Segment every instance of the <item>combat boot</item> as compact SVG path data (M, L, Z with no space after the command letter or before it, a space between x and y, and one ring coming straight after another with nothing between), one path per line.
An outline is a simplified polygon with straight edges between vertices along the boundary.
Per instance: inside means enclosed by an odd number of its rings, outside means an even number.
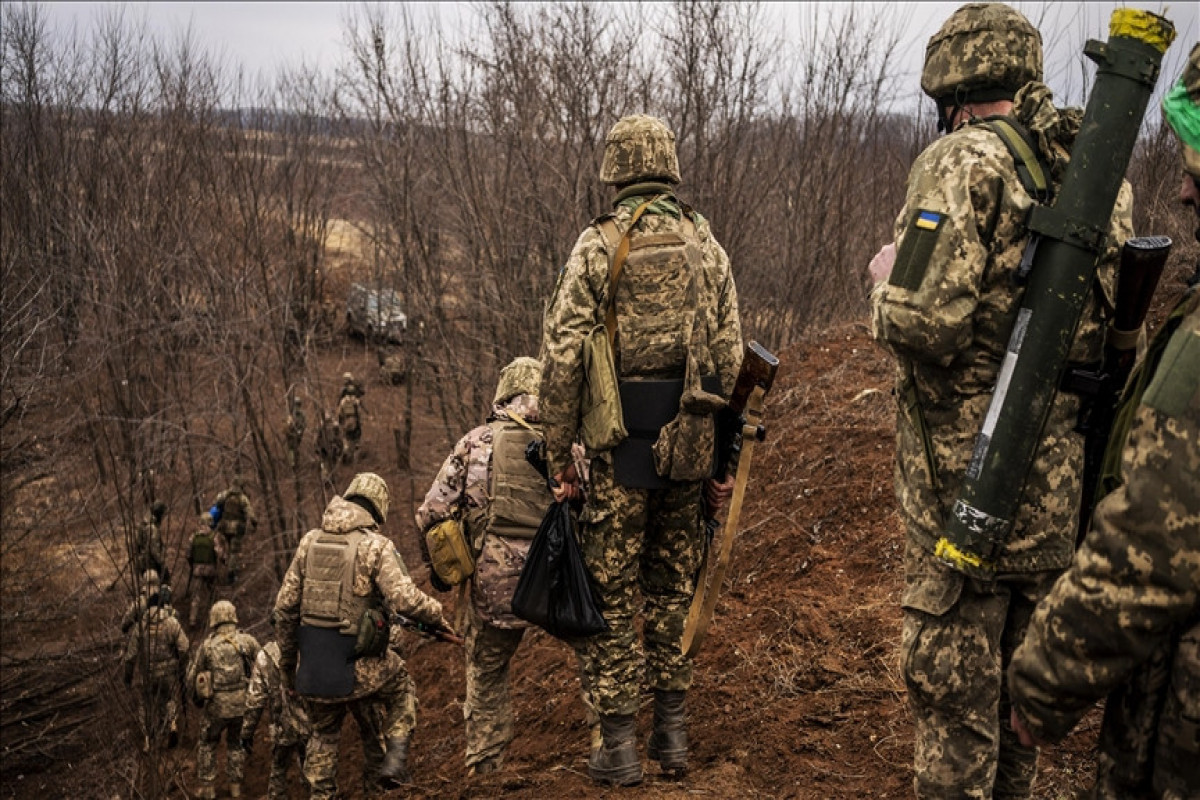
M472 776L484 775L493 773L499 770L502 764L502 756L497 755L482 759L469 767L467 775Z
M642 767L636 748L635 718L632 714L626 715L601 715L602 746L590 756L588 764L588 774L595 782L625 786L637 785L642 782L643 776Z
M408 750L408 739L396 737L387 740L387 749L379 773L380 782L386 787L398 786L412 783L412 778L407 766Z
M669 691L655 689L654 718L653 730L648 741L648 756L659 762L663 771L680 778L687 770L687 754L688 742L686 728L684 704L686 692L682 691Z

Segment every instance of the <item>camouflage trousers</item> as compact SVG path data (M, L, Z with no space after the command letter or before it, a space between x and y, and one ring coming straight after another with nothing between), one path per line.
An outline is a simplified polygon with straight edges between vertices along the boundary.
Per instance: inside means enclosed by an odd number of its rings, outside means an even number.
M158 741L168 736L170 732L177 729L178 707L178 681L174 673L149 677L144 680L141 687L142 715L141 722L146 739Z
M345 702L305 702L312 730L307 747L303 773L310 786L312 800L323 800L337 796L337 765L342 726L348 710L353 716L358 726L363 748L363 793L368 796L376 794L378 783L377 777L389 739L409 739L416 725L417 701L415 686L406 670L402 668L373 694Z
M466 764L468 768L484 760L500 758L513 737L514 720L509 682L510 662L522 640L525 630L499 628L484 621L471 603L469 612L465 651L466 695L463 711L466 727Z
M224 732L227 760L226 767L227 777L230 784L241 784L243 776L245 753L242 748L240 739L242 716L225 718L204 714L202 718L197 751L196 772L199 783L198 798L215 798L216 766L216 750Z
M207 615L212 605L216 600L217 591L216 586L217 578L215 574L211 576L196 576L196 588L190 600L188 619L189 627L194 628L203 620L207 620Z
M287 784L287 775L292 764L298 765L303 776L307 741L299 736L283 734L276 726L272 726L271 764L268 782L268 799L273 800L285 800L289 795Z
M593 461L588 502L580 518L580 544L610 630L575 643L586 687L590 690L596 711L602 715L635 714L644 682L654 689L687 691L692 681L692 662L682 654L680 645L703 548L701 517L701 482L689 482L658 490L631 489L615 485L611 465L600 459ZM634 625L639 592L642 606L644 648L640 645Z
M356 461L358 448L361 438L361 428L357 428L351 432L343 429L342 442L342 462L346 464L351 464Z
M1037 749L1022 747L1009 725L1011 707L1004 675L1016 648L1021 643L1037 602L1047 594L1059 572L1003 576L991 584L970 579L944 565L910 539L906 553L901 652L901 668L908 692L908 703L915 725L914 787L917 798L970 798L974 800L1030 797L1037 764Z

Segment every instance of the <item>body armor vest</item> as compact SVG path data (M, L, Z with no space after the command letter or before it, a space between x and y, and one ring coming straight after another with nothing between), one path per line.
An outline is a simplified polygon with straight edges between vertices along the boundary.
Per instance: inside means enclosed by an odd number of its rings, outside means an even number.
M539 430L527 428L512 420L499 420L491 423L493 442L488 492L490 499L487 521L488 532L507 537L527 539L533 538L547 510L554 501L546 481L525 459L525 451L529 443L541 438Z
M162 608L153 608L147 614L146 645L148 649L147 663L149 674L155 677L163 677L173 675L177 668L177 655L175 649L175 637L168 622L172 615Z
M210 640L208 656L209 667L212 674L212 686L214 693L245 691L248 683L248 655L243 653L238 641L236 630L230 632L223 632L216 635Z
M360 618L372 605L369 597L354 595L355 559L359 544L363 537L362 532L354 531L346 535L335 535L322 532L310 546L307 554L301 604L301 624L327 629L336 628L343 634L356 635Z
M221 518L230 522L244 522L246 519L246 498L240 493L235 493L226 497L222 505L221 512Z

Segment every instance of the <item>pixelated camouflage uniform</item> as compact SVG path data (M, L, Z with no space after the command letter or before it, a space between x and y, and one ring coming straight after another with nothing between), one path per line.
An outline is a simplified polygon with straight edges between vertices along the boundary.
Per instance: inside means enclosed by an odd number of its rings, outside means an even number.
M128 633L133 626L138 622L152 605L157 604L159 596L165 598L169 601L171 594L171 586L160 583L144 585L137 599L132 600L122 616L120 627L122 633Z
M357 531L362 534L354 559L352 592L368 606L399 614L433 626L444 626L441 604L423 593L415 586L392 542L380 533L372 514L360 506L335 495L324 512L321 529L311 531L301 540L276 599L274 612L280 650L280 669L286 681L293 682L298 660L298 634L309 549L321 535L346 536ZM389 647L381 656L357 658L354 663L354 685L351 695L337 698L303 697L312 729L307 750L304 771L314 798L331 798L337 793L336 775L341 728L347 711L353 714L359 728L364 754L364 791L373 792L388 740L410 738L415 722L414 688L401 657Z
M1062 739L1099 698L1109 695L1102 730L1096 798L1194 798L1200 790L1200 293L1193 291L1182 309L1181 324L1164 348L1150 348L1161 358L1137 409L1123 452L1121 470L1125 483L1098 504L1091 530L1071 567L1038 608L1009 669L1009 686L1017 712L1032 734L1049 742ZM1162 685L1146 695L1139 690L1145 681Z
M323 479L328 480L334 466L340 461L342 453L342 434L336 419L327 411L324 416L316 438L316 450L320 460Z
M514 734L514 721L509 682L509 666L529 624L511 614L512 598L532 540L489 532L486 519L491 498L493 440L497 426L511 419L510 411L532 425L539 421L537 397L522 393L501 404L493 405L490 423L476 427L459 440L441 468L416 515L417 528L424 533L438 523L455 515L463 520L476 560L476 570L470 579L471 605L467 620L465 656L467 693L463 713L466 723L466 764L469 769L485 762L498 766ZM547 508L552 499L547 491L545 499Z
M901 662L916 727L915 784L918 797L1027 797L1036 769L1036 749L1023 748L1007 724L1009 709L1002 674L1035 606L1072 557L1080 501L1083 437L1073 430L1081 407L1078 396L1059 392L1054 398L1012 531L997 558L998 579L993 585L967 578L931 556L944 519L958 492L1005 353L1013 315L1022 298L1012 279L1029 238L1024 222L1033 201L1023 186L1009 150L997 134L973 120L928 146L911 168L905 204L896 222L897 260L891 279L873 290L873 334L898 359L896 492L908 535ZM1012 117L1029 131L1058 188L1081 117L1079 110L1055 110L1046 86L1032 81L1015 94ZM1070 350L1071 362L1098 361L1103 343L1102 306L1111 306L1118 249L1131 232L1131 191L1122 185L1097 278L1105 297L1090 293Z
M356 460L357 449L362 436L361 419L361 402L357 391L351 388L344 389L338 404L338 421L342 437L342 457L343 463L352 463Z
M190 643L172 608L168 606L153 606L138 622L128 635L123 656L126 682L130 682L136 666L142 677L143 724L147 739L157 739L162 733L177 731L180 666L187 654Z
M216 599L216 586L221 568L226 562L228 548L223 535L206 523L202 522L199 529L193 534L193 543L197 536L212 535L215 563L192 563L192 550L189 546L189 563L192 579L197 582L190 600L188 625L192 627L198 625L202 614L207 614Z
M243 742L252 740L264 710L270 709L271 766L268 783L268 797L274 800L287 797L287 773L291 763L297 763L302 771L310 729L307 713L298 698L289 696L284 690L279 664L280 652L277 642L270 642L259 651L252 670L246 694L246 705L240 737Z
M615 483L609 450L587 454L592 460L587 502L580 517L580 544L610 630L576 643L585 680L600 715L634 715L644 679L654 690L681 691L691 686L692 662L681 654L680 643L702 553L701 481L675 482L663 489L630 489ZM543 374L539 395L551 475L564 470L572 460L571 447L579 433L583 338L597 325L603 324L609 287L609 247L599 227L603 216L583 231L560 275L544 321ZM676 379L684 377L689 344L679 332L686 327L689 309L664 303L662 292L686 279L685 267L673 263L656 274L622 275L616 290L617 337L614 353L620 380L642 377ZM735 286L727 255L713 235L708 222L697 214L693 218L702 261L697 273L696 331L707 345L697 356L701 375L718 375L723 396L730 394L740 366L742 345ZM662 194L637 222L631 240L660 233L681 234L683 206L666 183L641 183L628 186L617 195L612 218L621 234L627 229L635 208ZM630 318L652 318L660 331L677 331L674 336L643 337L626 326ZM644 609L644 652L633 627L639 588Z
M306 419L302 409L296 407L288 417L286 423L286 438L289 461L289 466L295 467L298 461L298 455L306 427Z
M196 796L202 798L215 798L216 750L224 733L227 777L231 786L240 786L243 778L245 756L240 737L250 672L260 649L259 643L253 636L238 629L235 623L218 624L199 647L189 665L185 681L189 691L194 693L197 673L208 671L212 676L212 697L204 702L197 749L196 775L200 785Z
M217 529L224 537L227 545L227 573L232 581L241 568L241 554L244 537L248 532L252 533L257 528L257 520L250 500L240 487L233 487L220 493L216 499L215 504L221 511Z
M159 573L161 579L167 580L169 576L166 566L166 551L159 525L152 515L148 515L141 524L135 537L133 565L138 572L142 572L148 569L152 569Z

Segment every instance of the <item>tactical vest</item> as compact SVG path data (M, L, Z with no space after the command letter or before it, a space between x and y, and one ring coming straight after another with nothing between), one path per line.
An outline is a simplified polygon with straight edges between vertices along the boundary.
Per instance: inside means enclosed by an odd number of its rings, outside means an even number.
M193 565L213 565L217 563L217 558L214 535L212 531L202 530L194 534L191 541L190 560Z
M356 432L359 428L359 423L358 402L352 395L344 395L340 401L338 409L339 419L339 423L345 432L350 433Z
M243 652L235 628L232 632L223 632L216 634L209 640L207 658L212 678L213 693L244 691L247 687L250 669L250 659L248 653Z
M649 233L634 231L629 238L629 247L616 288L617 345L614 352L617 361L618 377L683 378L689 344L684 326L690 307L689 295L693 269L701 270L701 260L694 222L685 210L680 218L680 230ZM597 225L611 259L624 232L611 217L600 219ZM706 372L711 370L711 364L700 364ZM706 320L698 317L695 324L704 325Z
M345 535L338 535L321 532L310 545L306 556L304 581L301 602L301 621L304 625L327 629L337 629L341 634L356 635L361 617L373 605L369 596L354 595L355 560L359 543L365 536L357 530Z
M525 451L529 444L542 438L539 426L512 420L498 420L490 424L493 440L488 490L490 500L486 522L488 532L507 537L527 539L533 538L547 510L554 501L546 481L525 458Z
M221 511L221 516L222 520L227 520L231 522L244 522L246 519L246 499L242 493L232 493L225 498L222 504Z
M150 610L147 615L146 644L148 651L147 663L150 675L158 677L173 675L177 667L178 655L175 650L176 639L173 628L169 623L172 615L169 611L157 607Z

